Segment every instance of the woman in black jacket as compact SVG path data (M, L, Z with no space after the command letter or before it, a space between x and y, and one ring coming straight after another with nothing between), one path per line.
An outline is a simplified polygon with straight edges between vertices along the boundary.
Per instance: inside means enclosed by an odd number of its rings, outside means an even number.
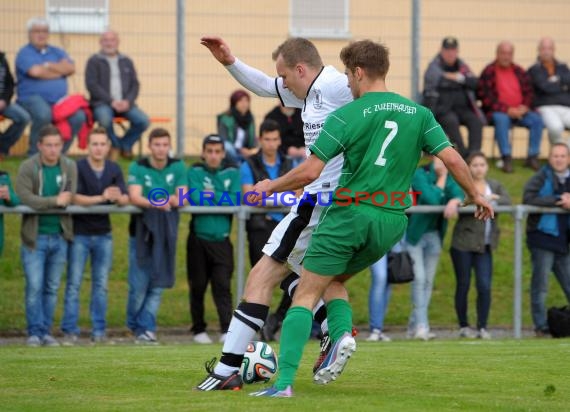
M472 214L461 214L454 228L450 252L456 278L455 307L460 329L459 333L460 337L490 339L491 336L487 329L487 323L491 300L491 283L493 270L492 251L498 246L499 230L496 220L481 221L474 218ZM477 188L489 200L495 205L511 205L511 200L503 185L495 180L487 179L488 164L484 154L477 152L471 154L466 160ZM475 272L477 292L477 332L473 331L469 326L467 310L468 304L468 295L472 268Z

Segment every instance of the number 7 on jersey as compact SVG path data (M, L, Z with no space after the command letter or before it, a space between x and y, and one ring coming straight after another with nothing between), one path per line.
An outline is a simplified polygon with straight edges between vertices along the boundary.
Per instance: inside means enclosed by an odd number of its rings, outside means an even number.
M375 160L375 165L382 166L386 166L386 158L383 156L388 146L396 136L398 131L398 125L396 122L387 120L385 123L384 127L391 130L383 143L378 157L376 161Z

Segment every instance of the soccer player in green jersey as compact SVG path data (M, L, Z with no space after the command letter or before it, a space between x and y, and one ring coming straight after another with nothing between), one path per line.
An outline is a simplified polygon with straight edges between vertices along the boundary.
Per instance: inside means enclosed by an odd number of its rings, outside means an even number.
M351 43L342 50L340 56L346 68L349 85L355 100L332 113L327 119L318 139L310 148L312 154L303 164L280 178L260 182L254 188L258 195L249 200L254 201L275 192L296 189L317 178L327 161L340 153L345 154L342 175L332 204L325 209L314 232L304 259L301 280L283 325L280 345L279 376L274 386L251 394L255 396L292 397L292 386L302 353L311 331L312 308L321 296L326 300L330 335L334 345L314 377L315 383L326 384L339 376L357 346L351 334L352 322L352 311L343 282L379 259L402 237L407 224L405 209L411 205L410 197L400 195L409 191L411 180L422 151L428 152L440 158L466 193L465 204L476 204L475 216L480 220L494 217L493 208L475 188L466 164L453 147L429 110L386 89L385 79L389 66L388 51L386 46L367 40ZM337 196L341 191L343 202Z

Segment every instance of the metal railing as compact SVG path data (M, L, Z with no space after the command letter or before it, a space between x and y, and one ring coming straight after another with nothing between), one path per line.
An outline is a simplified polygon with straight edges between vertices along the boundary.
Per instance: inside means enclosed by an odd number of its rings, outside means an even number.
M569 213L566 209L552 208L523 205L515 205L511 206L495 206L495 213L510 214L514 220L514 248L513 252L514 268L513 305L513 337L519 340L522 336L522 288L523 238L524 234L523 227L523 222L526 216L531 213L546 213L553 214ZM236 298L238 302L243 294L245 280L246 222L250 214L276 212L288 212L290 208L261 208L246 206L187 206L178 209L180 213L201 214L234 214L237 219L237 263L236 267L237 273L237 291ZM26 206L8 207L0 205L0 213L9 214L91 214L112 213L135 214L141 213L143 209L133 206L117 206L109 205L84 207L80 206L71 206L64 208L38 211ZM422 213L442 213L445 206L413 206L407 210L407 214ZM473 213L475 208L472 206L459 209L459 213Z

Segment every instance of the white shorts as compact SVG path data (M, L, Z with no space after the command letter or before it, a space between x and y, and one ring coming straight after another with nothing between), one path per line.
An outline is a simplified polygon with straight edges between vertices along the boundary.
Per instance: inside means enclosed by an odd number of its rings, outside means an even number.
M268 240L263 249L263 253L282 263L287 263L288 267L294 272L300 275L301 273L302 262L310 240L313 231L319 221L322 212L327 205L331 202L332 196L332 192L322 192L318 194L308 195L304 193L300 199L304 199L292 207L291 211L284 217L272 232Z

